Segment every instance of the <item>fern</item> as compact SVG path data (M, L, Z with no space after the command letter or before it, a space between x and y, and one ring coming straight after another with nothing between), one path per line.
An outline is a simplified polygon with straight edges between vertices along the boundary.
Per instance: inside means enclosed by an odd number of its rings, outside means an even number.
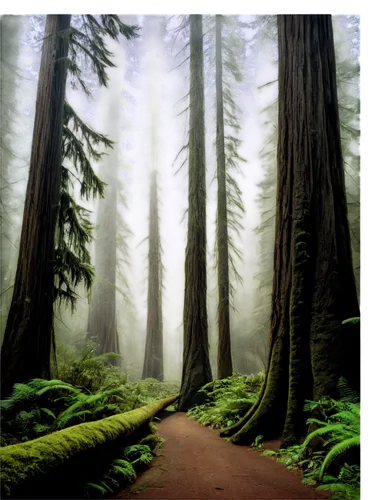
M111 461L105 473L101 476L99 480L95 482L87 482L85 486L85 498L96 498L96 493L99 492L102 497L109 494L113 494L115 490L130 483L136 479L136 470L149 464L153 458L153 454L149 446L142 444L136 444L124 448L121 458L116 458Z
M105 402L110 398L114 398L121 402L125 399L122 396L122 388L121 387L99 392L95 394L89 394L80 393L77 398L75 396L76 401L72 404L63 412L59 416L56 421L56 428L60 429L65 428L72 419L82 419L83 416L95 414L95 405L101 402ZM101 414L106 410L113 409L113 404L109 409L107 405L101 405L100 410Z
M329 452L325 458L322 465L320 472L320 479L322 478L325 470L337 457L345 453L354 447L360 447L360 436L358 435L346 439L335 445Z
M317 489L319 491L328 491L332 493L331 499L334 500L344 499L353 500L360 500L360 488L359 484L355 485L349 485L345 483L332 483L330 484L326 484L318 486Z
M142 444L137 444L127 447L124 451L124 455L125 459L129 461L133 466L148 465L152 460L154 455L148 445Z
M345 324L352 323L350 324L355 324L360 323L360 317L353 317L348 319L347 319L343 321L342 322L343 326Z
M200 392L206 396L207 402L201 405L194 406L187 413L188 416L196 420L202 425L211 427L215 429L227 427L240 419L256 401L258 396L258 392L264 379L264 374L262 373L250 376L235 374L228 378L214 381L207 384L201 388Z

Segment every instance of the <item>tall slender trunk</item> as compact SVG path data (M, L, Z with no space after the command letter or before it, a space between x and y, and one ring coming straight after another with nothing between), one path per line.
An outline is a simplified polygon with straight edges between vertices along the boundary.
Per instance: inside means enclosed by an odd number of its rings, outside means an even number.
M353 386L359 386L359 332L356 325L342 327L342 321L359 313L351 254L338 114L335 61L331 15L283 15L278 17L279 49L279 121L277 210L270 348L266 379L258 401L243 419L224 434L233 434L232 441L239 443L251 442L259 433L267 437L283 435L284 444L294 443L306 433L303 399L337 396L337 381L343 374Z
M148 275L147 328L145 354L142 378L155 378L162 381L164 376L163 369L163 334L162 311L162 280L161 255L159 223L157 187L157 173L154 169L151 174L150 197L149 238Z
M6 319L12 294L10 289L12 278L10 269L11 253L14 249L11 235L12 223L12 214L14 210L12 206L13 196L10 174L12 166L12 141L15 137L14 124L16 113L15 97L17 85L17 64L18 52L17 48L20 40L20 31L22 27L23 16L3 15L0 19L0 41L1 49L0 72L0 173L0 306L0 331L1 339L4 332Z
M184 330L183 362L179 409L184 412L195 402L197 391L204 385L212 380L212 376L208 353L207 308L206 300L207 288L206 257L206 190L205 167L205 140L203 62L203 48L202 15L190 15L190 100L189 133L189 190L188 231L185 264L185 287L183 320Z
M217 211L217 240L218 262L218 291L219 295L218 312L218 362L217 360L218 371L217 375L219 379L232 375L233 369L232 365L230 331L230 305L229 296L230 292L229 273L228 234L227 209L226 171L224 120L223 90L221 25L222 21L222 16L218 15L216 17L216 114L217 118L216 137L217 172L218 188Z
M61 177L61 147L65 88L67 72L68 37L71 15L47 15L36 103L36 111L31 154L29 178L27 187L20 246L13 296L4 337L1 356L1 369L2 397L6 396L15 382L23 382L36 377L49 378L51 371L50 359L54 341L53 323L55 231L59 204Z
M98 343L97 353L101 354L110 352L119 354L119 345L117 332L116 311L116 275L117 259L116 255L117 235L117 164L118 160L119 122L120 111L117 99L121 96L114 96L109 107L108 116L111 137L115 144L111 153L103 158L100 170L100 176L107 185L105 191L105 198L98 200L97 231L95 241L95 276L90 303L88 323L88 336ZM119 365L119 358L111 358L110 362L114 365Z

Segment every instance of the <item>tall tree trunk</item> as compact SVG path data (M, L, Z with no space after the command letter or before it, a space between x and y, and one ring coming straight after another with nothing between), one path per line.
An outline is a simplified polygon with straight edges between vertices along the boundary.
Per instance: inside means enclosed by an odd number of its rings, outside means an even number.
M218 371L217 375L219 379L232 375L233 369L232 365L230 331L230 305L229 296L230 292L229 273L228 236L227 209L226 172L224 120L223 89L221 31L222 16L216 14L216 111L217 115L216 140L217 168L218 191L217 208L217 240L218 262L218 290L219 294L218 313L218 362L217 360Z
M13 296L4 337L1 356L2 397L6 396L15 382L23 382L33 378L49 378L51 350L54 344L53 322L55 230L59 204L61 176L61 145L65 88L67 72L68 38L71 16L67 15L47 15L38 87L29 177L26 194L20 248Z
M161 255L158 206L157 187L157 173L154 169L151 174L150 199L149 239L148 273L147 328L145 354L142 379L150 377L162 381L164 376L163 369L163 334L162 311L162 278Z
M105 198L98 201L98 208L97 223L98 227L95 244L95 280L93 286L89 310L88 327L88 336L98 343L97 353L101 354L110 352L119 354L119 345L117 333L116 310L116 275L117 259L116 255L117 235L117 172L119 129L119 114L118 95L112 98L108 113L110 135L115 144L113 150L109 155L104 157L100 172L100 176L107 184L105 191ZM113 358L109 360L114 365L119 365L119 358Z
M12 141L15 137L14 124L16 113L15 95L17 86L17 69L18 49L20 38L20 33L24 16L4 15L0 19L0 41L1 49L0 72L0 106L1 110L0 129L0 306L0 314L1 318L0 333L2 338L11 297L11 290L10 255L14 248L11 238L12 218L12 200L12 189L10 175L13 155L12 150Z
M336 73L331 15L283 15L278 17L279 59L279 121L277 210L270 348L266 379L257 403L240 422L223 434L233 434L232 441L238 443L250 443L259 433L268 438L282 435L285 444L294 443L306 433L303 405L305 399L337 395L337 381L343 374L353 386L359 386L359 332L357 326L343 327L341 322L349 317L360 316L352 264L340 138L336 82Z
M208 351L207 308L206 300L207 286L206 261L206 190L205 167L205 140L203 62L203 48L202 15L190 15L190 96L189 151L189 190L188 231L185 264L185 287L183 320L184 326L184 337L182 379L179 403L179 411L185 411L195 403L197 391L204 385L212 380Z

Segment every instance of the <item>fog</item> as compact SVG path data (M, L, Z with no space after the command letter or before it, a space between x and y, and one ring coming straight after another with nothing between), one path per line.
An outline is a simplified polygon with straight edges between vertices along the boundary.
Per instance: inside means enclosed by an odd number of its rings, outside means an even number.
M156 87L158 99L158 162L161 209L161 230L164 254L163 261L166 271L164 280L165 294L163 309L165 348L168 356L180 367L181 358L183 293L184 287L184 260L186 227L182 220L187 204L187 191L186 166L179 170L184 157L175 158L184 142L184 115L179 115L186 103L176 104L186 92L188 68L188 51L181 50L188 40L183 31L176 32L182 16L163 15L166 21L166 32L161 32L158 28L162 15L152 13L141 16L126 14L126 22L144 27L147 20L154 19L157 30L142 29L140 38L132 41L121 40L120 44L108 43L115 55L116 69L109 69L109 89L101 89L90 75L86 74L96 100L89 102L81 92L72 89L68 79L67 98L79 115L95 129L104 133L103 106L107 93L117 86L121 87L123 102L119 104L122 111L121 139L120 143L124 159L131 169L130 176L125 177L129 192L129 207L123 213L134 234L130 242L132 265L128 275L137 311L144 331L146 313L145 290L145 254L147 247L138 245L147 235L149 160L148 154L149 98L150 85ZM244 289L250 297L254 287L253 277L258 249L257 237L253 231L259 220L256 203L257 185L262 175L258 155L264 132L261 127L262 119L258 112L271 97L266 92L256 98L256 88L275 77L275 67L268 67L268 59L259 59L251 47L252 30L248 27L242 31L246 41L246 79L238 88L239 92L238 106L243 110L242 147L239 153L249 162L242 167L244 176L239 179L246 211L240 245L244 255ZM20 103L26 114L25 123L28 129L26 155L30 147L41 46L45 21L45 14L35 14L27 19L24 26L20 64L27 75L26 81L27 92L20 93ZM209 252L213 249L216 202L215 183L211 184L213 165L211 157L210 103L208 98L206 105L206 139L208 200L207 213L207 232ZM87 314L87 294L82 290L78 316L73 323L68 313L58 317L58 321L68 325L72 337L74 331L79 335L84 333ZM157 64L158 78L150 81L147 65L150 60ZM96 204L85 204L92 212L92 221L95 222ZM255 15L239 15L244 22L252 22ZM144 334L138 337L138 348L142 353ZM71 23L79 27L81 20L78 13ZM216 282L208 281L208 291L216 287ZM57 338L62 337L57 323ZM232 313L232 320L241 311Z

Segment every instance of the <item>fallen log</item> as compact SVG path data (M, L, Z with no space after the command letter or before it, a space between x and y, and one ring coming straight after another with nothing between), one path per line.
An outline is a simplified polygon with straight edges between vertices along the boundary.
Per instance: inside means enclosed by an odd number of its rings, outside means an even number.
M175 402L178 396L168 398L160 400L150 404L125 413L105 418L101 420L76 425L27 442L0 448L0 455L1 469L0 473L2 498L22 497L29 485L34 489L38 482L45 482L49 475L56 475L57 470L65 467L71 461L76 461L77 456L87 456L105 448L118 441L125 445L137 431L149 423L156 414ZM32 498L33 494L27 497Z

